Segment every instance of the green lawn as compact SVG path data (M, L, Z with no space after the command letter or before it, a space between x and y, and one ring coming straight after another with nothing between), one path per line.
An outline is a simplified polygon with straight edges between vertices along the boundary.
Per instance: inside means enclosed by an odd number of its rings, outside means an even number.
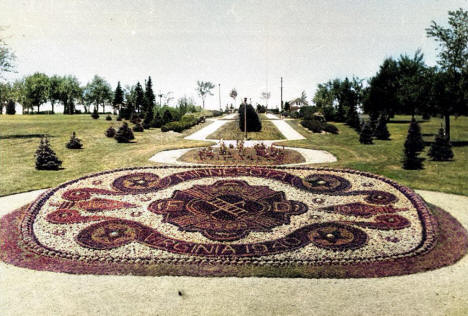
M227 123L220 128L215 132L209 135L206 139L219 139L232 140L243 139L245 134L239 130L239 125L238 120L234 120ZM248 132L248 139L255 140L277 140L284 139L284 137L278 130L273 123L267 120L262 120L262 130L259 132Z
M201 142L185 140L182 138L209 123L201 124L181 134L171 132L163 133L158 129L147 130L142 133L135 133L136 142L127 144L119 144L114 139L105 137L104 132L111 124L117 127L122 123L114 120L110 122L105 120L102 114L99 120L94 120L88 115L76 115L70 116L58 114L54 115L16 115L10 116L0 115L0 165L1 169L0 184L0 196L55 186L61 183L90 173L117 168L157 164L147 160L153 155L160 150L206 145L208 142ZM58 171L36 171L35 166L34 154L40 140L40 134L49 133L49 139L52 147L63 162L62 167L65 169ZM64 148L74 130L82 141L84 146L82 150L71 150Z
M114 140L104 136L104 132L110 124L117 126L120 122L108 122L102 117L98 120L91 119L89 115L76 115L72 116L58 115L18 115L12 116L0 115L0 196L51 187L86 174L110 169L134 166L153 165L148 159L158 151L169 149L193 147L207 145L207 142L187 141L182 138L186 135L192 133L204 125L199 125L181 134L171 132L162 134L158 128L140 133L135 133L137 142L129 144L119 144ZM409 117L398 116L399 123L392 123L388 125L392 141L375 141L375 145L360 145L357 133L343 124L335 123L340 130L340 135L322 134L314 134L307 131L295 120L287 121L302 134L306 136L308 140L282 142L286 145L330 151L338 158L338 162L320 165L327 166L351 168L383 175L415 189L423 189L468 195L468 116L452 120L452 137L455 160L451 162L434 162L426 160L424 164L425 170L409 171L401 168L402 150L408 127ZM34 153L39 143L39 134L49 133L52 147L63 161L63 171L37 171L34 167ZM422 131L426 141L431 141L440 126L441 120L433 117L430 121L421 123ZM72 132L76 131L78 137L83 140L84 150L69 150L64 147ZM272 123L264 121L266 127ZM278 135L269 139L279 139ZM280 133L272 131L268 134Z
M391 135L391 141L374 141L374 145L363 145L359 143L357 133L346 125L339 123L334 123L340 130L340 135L324 134L313 134L303 128L298 120L288 121L295 129L305 136L307 140L284 142L288 146L292 146L324 150L329 151L337 157L338 162L330 164L320 164L324 166L330 166L357 169L383 175L414 189L421 189L468 195L468 117L452 118L451 139L453 144L454 162L438 162L430 161L426 154L430 147L426 147L424 155L426 159L423 170L402 170L403 145L406 138L410 116L398 116L387 125ZM428 142L433 141L434 137L441 125L442 119L433 118L429 121L420 123L424 140Z

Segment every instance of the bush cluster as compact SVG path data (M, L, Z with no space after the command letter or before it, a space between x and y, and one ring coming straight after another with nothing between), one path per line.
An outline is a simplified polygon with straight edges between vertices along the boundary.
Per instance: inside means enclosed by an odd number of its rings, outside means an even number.
M114 137L119 143L127 143L134 139L134 135L132 131L126 122L124 122L120 128L119 128Z
M162 132L166 132L171 130L177 132L181 132L198 124L204 121L203 117L197 117L193 115L184 115L180 121L176 121L170 122L162 126L161 129Z
M247 106L245 111L246 113L246 118L247 132L257 132L261 131L262 127L262 126L261 122L257 113L251 104L247 104L246 106L245 103L244 103L240 105L239 110L239 127L242 132L244 132L244 107Z
M214 110L212 112L212 116L215 117L217 117L223 115L223 112L222 111Z
M107 115L106 118L107 121L111 121L112 119L113 118L109 115Z
M35 168L38 170L58 170L63 162L57 158L56 153L52 149L46 136L41 138L40 144L35 154L36 161L35 162Z
M113 138L115 136L116 132L116 131L113 126L111 126L106 130L105 135L108 137Z
M306 128L315 133L320 133L323 131L334 134L338 134L339 132L338 128L335 126L331 124L314 119L309 119L301 121L301 125Z
M71 149L81 149L83 146L80 139L76 137L76 133L74 132L73 132L71 137L69 141L66 145L66 148Z
M99 117L99 115L96 108L93 110L93 114L92 112L91 116L93 119L98 119Z
M6 108L6 114L10 115L14 115L16 112L15 106L15 102L11 100L7 103Z

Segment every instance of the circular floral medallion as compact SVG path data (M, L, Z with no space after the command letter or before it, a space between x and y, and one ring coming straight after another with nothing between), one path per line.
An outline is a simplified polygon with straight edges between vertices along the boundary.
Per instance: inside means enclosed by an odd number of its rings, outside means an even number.
M19 223L24 246L34 249L34 253L55 258L76 258L81 262L109 262L123 264L185 263L210 264L303 264L312 265L377 262L412 257L430 250L436 239L436 224L425 203L408 189L380 177L355 171L305 168L239 167L150 167L106 172L71 181L45 193L29 207Z

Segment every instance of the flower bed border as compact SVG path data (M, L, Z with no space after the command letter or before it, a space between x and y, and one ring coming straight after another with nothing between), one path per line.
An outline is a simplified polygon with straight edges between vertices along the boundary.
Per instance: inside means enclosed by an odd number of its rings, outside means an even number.
M239 264L233 264L206 262L191 263L182 261L166 262L145 262L136 260L125 263L111 262L79 261L74 258L62 258L55 255L52 251L46 255L38 253L31 245L30 235L22 239L21 224L27 213L29 204L7 215L0 219L0 260L18 266L38 270L85 274L123 274L146 275L178 275L201 276L231 276L312 277L316 278L323 277L345 278L354 277L378 277L408 274L433 269L452 264L461 258L468 251L468 242L467 233L461 225L448 213L437 207L431 208L439 227L439 233L438 240L434 240L434 246L415 256L377 261L353 263L352 262L316 265L299 261L294 263L288 262L243 262ZM191 167L181 166L169 166L128 168L103 172L86 176L66 183L41 195L33 204L38 203L59 188L71 183L94 176L120 171L139 169L184 168L234 168L232 167L208 166L204 165ZM371 176L395 186L410 198L413 202L423 200L413 192L388 179L368 173L353 170L345 169L346 172ZM330 171L337 171L337 169L325 168L290 167L264 167L271 169L300 169ZM246 166L235 166L243 168Z

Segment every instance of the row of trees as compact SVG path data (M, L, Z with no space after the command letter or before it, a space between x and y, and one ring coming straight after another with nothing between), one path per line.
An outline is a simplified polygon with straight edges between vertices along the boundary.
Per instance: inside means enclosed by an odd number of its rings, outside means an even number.
M460 9L456 11L449 11L448 27L442 26L433 21L430 27L426 29L427 36L436 40L440 45L438 57L438 66L430 67L424 63L424 56L418 49L413 56L401 55L397 59L391 58L385 59L375 76L369 79L365 87L362 79L356 78L335 79L319 85L313 100L316 106L320 108L328 119L345 122L353 126L356 119L355 111L359 107L373 119L383 115L388 119L397 114L420 114L428 118L434 115L442 115L445 119L446 138L450 139L450 116L468 115L468 11Z

